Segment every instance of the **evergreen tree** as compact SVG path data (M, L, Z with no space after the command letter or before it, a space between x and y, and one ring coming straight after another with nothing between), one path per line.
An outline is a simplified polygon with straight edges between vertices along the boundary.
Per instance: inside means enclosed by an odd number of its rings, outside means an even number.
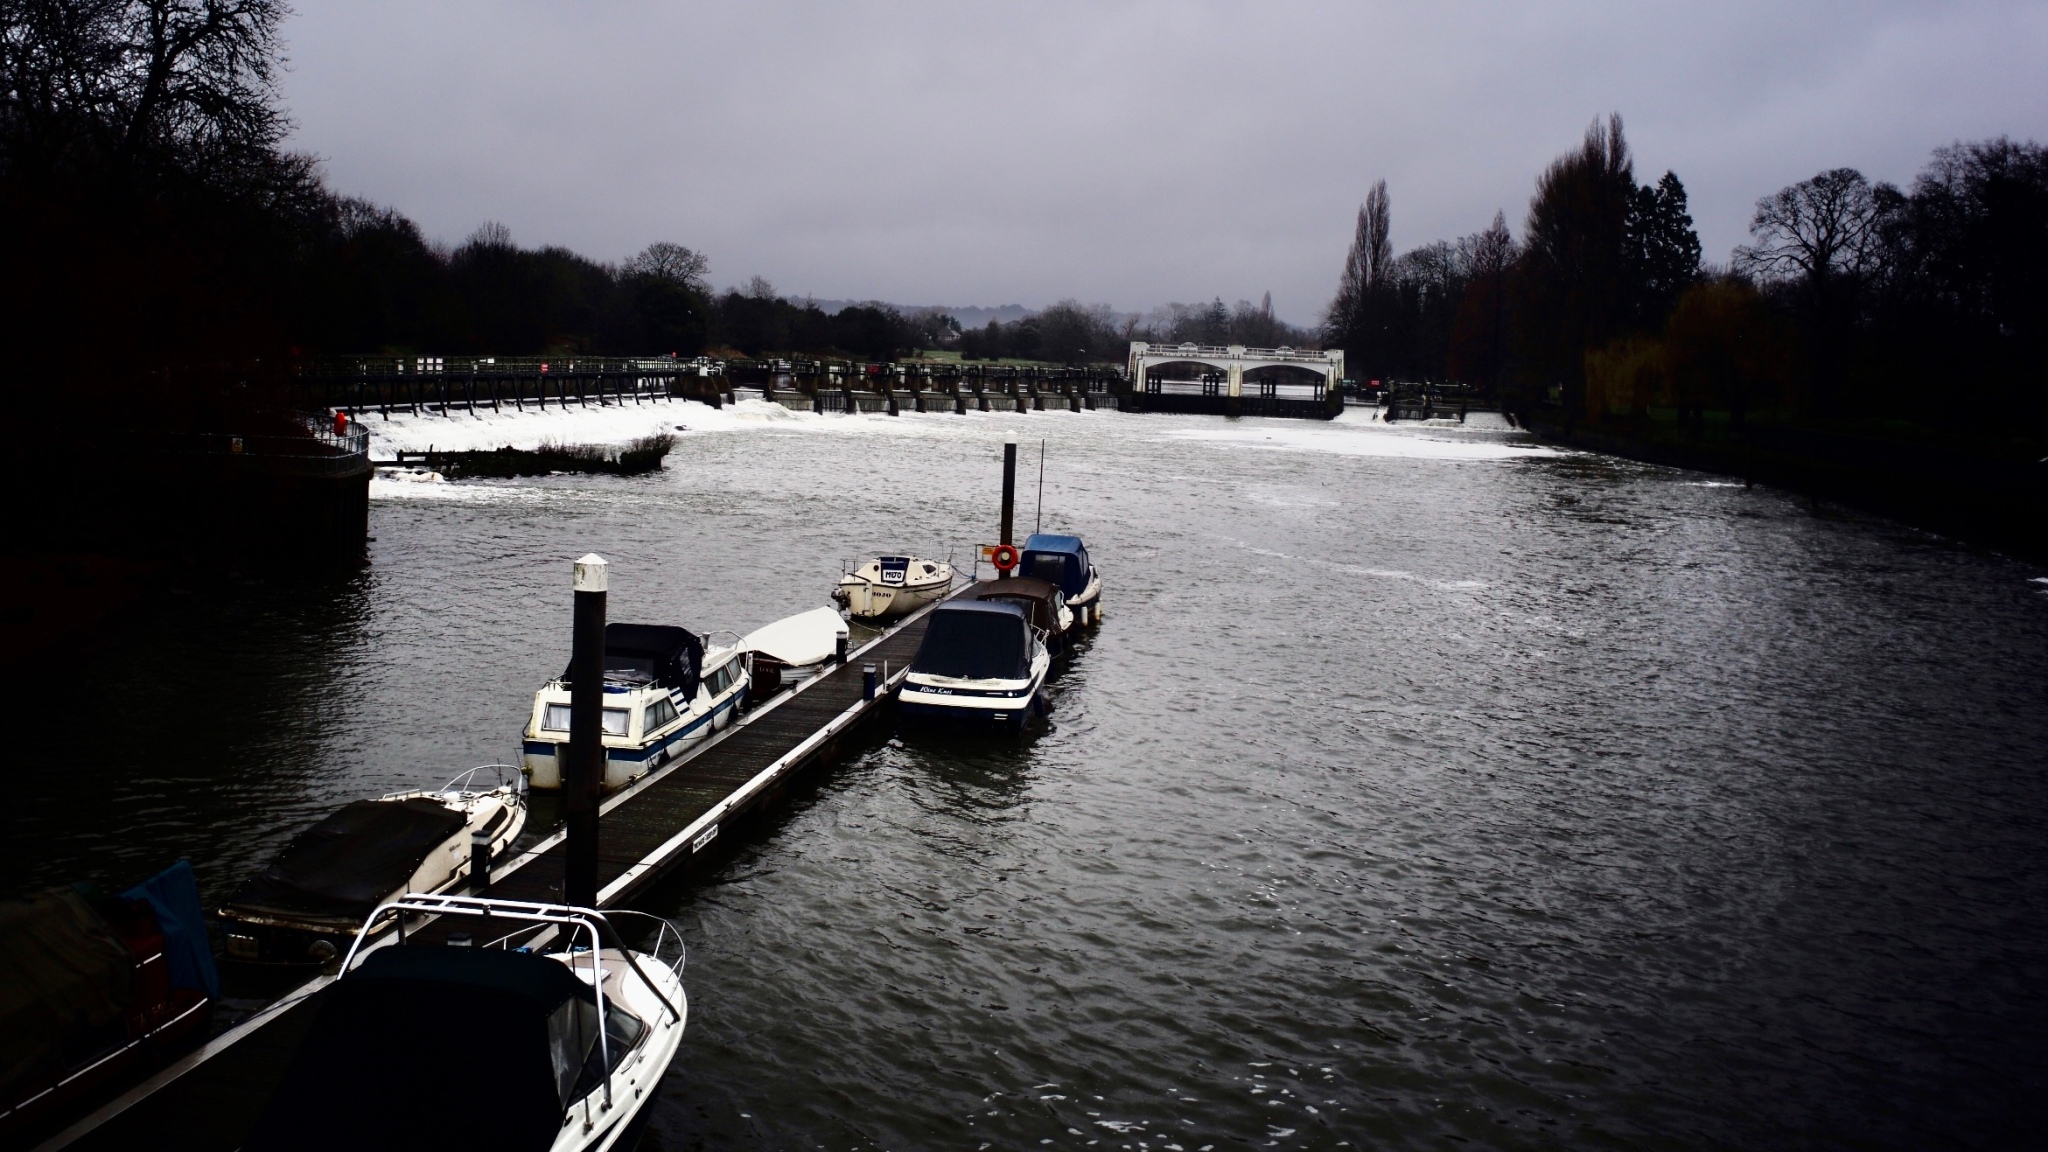
M1699 279L1701 247L1688 210L1685 188L1673 172L1667 171L1655 185L1645 185L1635 189L1627 223L1628 253L1634 265L1633 287L1636 294L1636 326L1648 331L1659 329L1680 296Z

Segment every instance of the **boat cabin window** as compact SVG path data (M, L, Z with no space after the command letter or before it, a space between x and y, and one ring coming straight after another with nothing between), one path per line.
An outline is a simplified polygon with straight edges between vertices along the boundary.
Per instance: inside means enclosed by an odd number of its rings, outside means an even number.
M643 718L643 732L652 733L676 719L677 712L671 701L664 697L648 707Z
M571 728L571 704L551 703L545 706L542 724L543 730L568 732ZM605 735L623 736L628 732L629 710L617 708L604 708L602 712L601 726Z
M726 691L737 679L739 672L738 660L729 661L705 678L706 687L711 696L715 697Z

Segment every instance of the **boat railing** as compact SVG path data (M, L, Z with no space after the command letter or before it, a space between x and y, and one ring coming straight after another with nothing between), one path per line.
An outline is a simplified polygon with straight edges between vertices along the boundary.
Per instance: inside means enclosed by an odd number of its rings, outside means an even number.
M609 1051L601 953L602 940L597 925L604 917L599 911L571 906L462 896L411 894L381 904L368 918L337 971L336 981L345 979L373 926L387 913L396 914L399 945L404 946L406 914L478 916L548 923L575 933L579 928L591 941L583 953L589 957L602 1065L605 1069L605 1101L608 1109L613 1103L609 1071L613 1067ZM630 951L621 946L620 954L671 1012L676 1011L633 961ZM572 973L577 950L572 947L570 952Z
M499 763L491 763L474 767L457 775L442 788L441 792L457 792L468 794L479 791L473 787L474 779L477 774L486 771L492 771L496 782L493 790L507 786L507 772L512 773L514 779L523 779L523 773L515 766Z
M454 793L466 798L484 795L490 792L508 787L507 772L514 773L516 779L523 781L524 775L516 766L495 763L477 766L460 773L439 789L407 789L384 794L380 800L394 800L417 796L423 797L440 796ZM494 772L496 781L495 788L478 790L473 786L476 774L488 770ZM516 799L521 790L515 786L513 792Z
M679 978L685 965L686 951L680 928L668 919L647 913L626 909L614 909L606 914L610 917L628 916L653 921L657 926L655 939L647 953L658 963L663 963ZM675 959L671 962L663 961L663 948L672 939L676 950Z

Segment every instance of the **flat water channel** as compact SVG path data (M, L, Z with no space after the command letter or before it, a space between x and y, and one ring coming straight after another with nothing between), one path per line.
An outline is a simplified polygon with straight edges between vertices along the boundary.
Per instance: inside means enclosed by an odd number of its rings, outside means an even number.
M532 690L567 660L570 558L594 550L613 561L611 618L743 631L823 602L844 558L883 549L963 558L994 535L1002 442L1022 444L1021 520L1032 523L1038 438L1046 439L1045 525L1083 534L1107 578L1106 622L1058 682L1051 725L1015 742L879 733L700 877L663 887L646 907L681 920L690 949L691 1032L654 1108L647 1148L1124 1148L2021 1146L2039 1138L2048 1062L2048 574L1891 524L1697 474L1533 448L1505 430L1400 427L1090 413L809 417L754 402L720 413L692 404L590 417L605 429L688 425L662 475L376 486L371 569L340 585L202 588L59 653L66 685L59 707L13 702L28 725L6 835L9 886L131 879L184 855L217 900L299 828L340 803L513 757ZM404 446L489 444L510 426L420 417Z

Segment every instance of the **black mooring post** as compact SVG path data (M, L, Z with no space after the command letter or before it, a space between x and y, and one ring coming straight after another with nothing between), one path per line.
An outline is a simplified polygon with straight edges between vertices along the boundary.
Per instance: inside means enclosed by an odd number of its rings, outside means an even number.
M607 561L592 553L575 562L569 758L562 771L566 834L563 900L571 906L594 908L597 904L598 798L604 775L601 737Z
M1017 447L1016 443L1006 443L1004 447L1004 463L1002 492L1000 544L1007 545L1013 544L1013 520ZM1010 577L1010 571L1002 571L998 574L1003 578Z
M471 833L470 854L470 886L472 894L480 896L488 893L490 882L490 835L482 830L476 830Z

